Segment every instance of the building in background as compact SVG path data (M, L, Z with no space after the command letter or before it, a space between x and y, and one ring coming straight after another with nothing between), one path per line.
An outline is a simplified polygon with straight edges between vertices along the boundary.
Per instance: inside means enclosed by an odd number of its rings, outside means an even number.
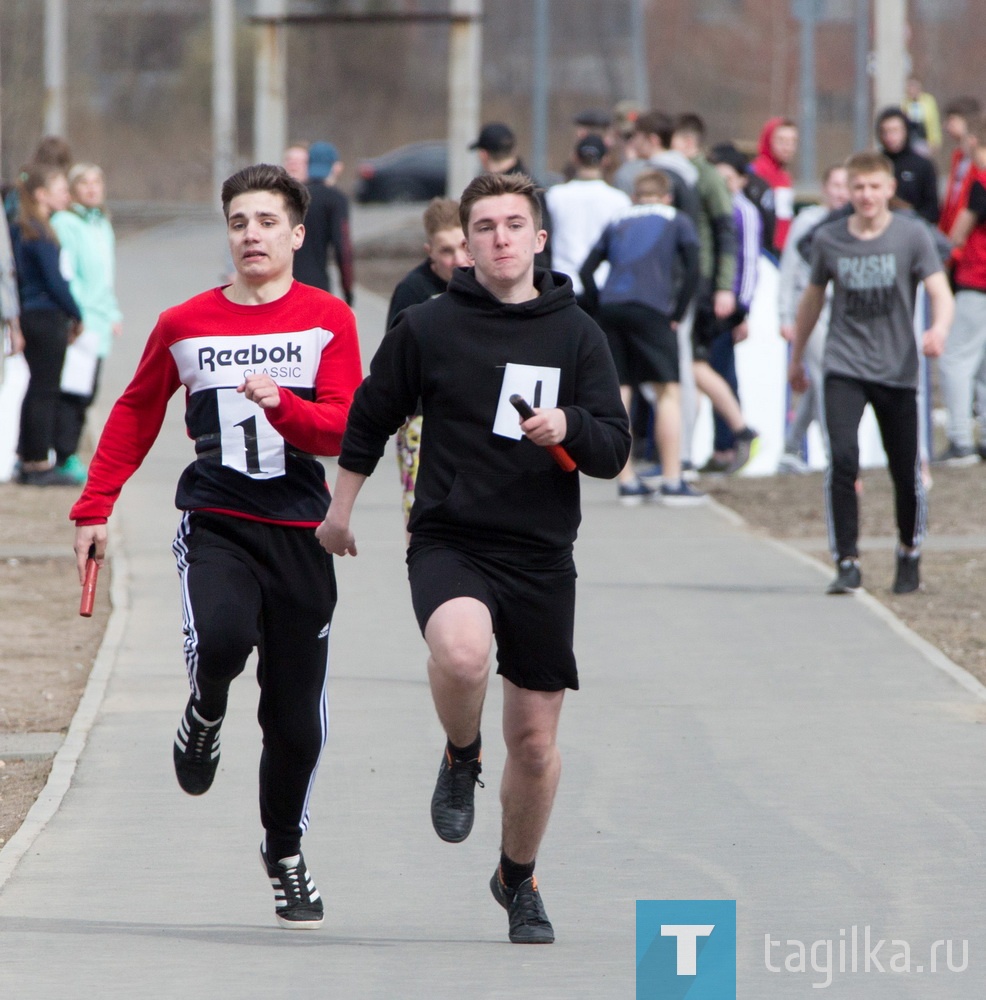
M211 166L211 37L209 0L73 0L66 4L69 40L67 134L78 155L107 165L118 199L213 200ZM331 139L350 163L418 139L437 139L445 136L448 30L443 24L333 24L294 26L288 32L288 121L291 141ZM711 141L754 142L762 122L773 113L799 118L798 24L789 5L775 0L644 0L650 103L669 111L696 110L706 119ZM569 154L571 117L586 107L608 107L634 95L633 0L550 0L551 24L549 75L548 165L559 170ZM43 3L38 0L0 0L0 176L8 180L38 141L43 119ZM976 16L972 0L909 0L911 66L939 101L980 90L979 54L986 48L986 19ZM482 120L508 120L515 127L525 156L531 151L531 99L534 68L533 3L487 0L484 19ZM819 0L822 20L817 29L818 160L821 167L850 153L853 133L853 0ZM252 150L253 54L257 29L248 24L254 0L237 0L237 125L240 159L246 163ZM291 11L448 11L448 0L308 0L290 3ZM352 174L341 181L345 189L355 183Z

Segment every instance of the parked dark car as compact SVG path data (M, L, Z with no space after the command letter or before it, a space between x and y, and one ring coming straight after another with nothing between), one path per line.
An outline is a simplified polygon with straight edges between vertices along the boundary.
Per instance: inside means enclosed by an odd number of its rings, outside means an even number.
M422 201L445 195L447 172L447 143L438 141L425 141L402 146L373 158L362 160L358 163L357 171L359 178L355 194L358 202L399 202Z

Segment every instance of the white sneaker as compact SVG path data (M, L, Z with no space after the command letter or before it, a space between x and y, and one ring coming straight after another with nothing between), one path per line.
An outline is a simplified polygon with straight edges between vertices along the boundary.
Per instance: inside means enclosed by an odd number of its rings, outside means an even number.
M811 470L810 466L797 453L784 452L778 462L777 471L780 474L786 474L803 475L809 473Z

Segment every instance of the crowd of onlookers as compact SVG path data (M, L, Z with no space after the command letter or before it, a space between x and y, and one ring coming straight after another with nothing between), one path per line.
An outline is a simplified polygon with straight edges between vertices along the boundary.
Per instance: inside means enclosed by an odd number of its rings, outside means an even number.
M17 447L16 482L29 486L78 485L85 481L86 469L78 454L86 413L97 392L101 368L121 327L122 319L115 293L115 236L105 205L105 181L102 169L94 163L76 162L67 143L59 137L45 137L6 194L0 229L0 317L8 352L23 353L30 375L21 408Z
M668 503L701 502L702 494L677 479L682 469L688 478L695 397L684 390L689 383L710 398L715 415L713 455L699 473L738 472L756 450L758 440L742 418L733 347L748 335L747 319L761 252L778 264L780 287L777 309L782 337L792 340L797 307L808 280L808 259L814 227L851 214L845 167L834 162L823 170L819 203L797 204L791 170L798 153L798 123L779 116L766 121L755 147L738 142L707 143L702 117L692 112L673 116L621 102L611 112L590 111L576 117L572 158L565 168L566 181L546 189L551 266L570 274L580 298L609 336L634 419L638 455L648 441L660 460L657 469L629 465L621 479L620 498L630 504L649 497L659 482ZM932 460L955 466L986 460L986 151L986 127L978 99L953 98L940 113L936 99L912 76L900 105L881 109L875 120L875 148L889 160L896 184L892 210L927 222L957 297L954 327L938 367L941 402L947 413L947 445ZM827 452L821 384L827 312L823 312L808 353L809 389L792 404L779 472L804 472L807 425L817 418ZM487 152L486 169L517 169L514 134L503 124L486 125L477 141ZM676 333L680 366L677 377L652 354L654 343L668 343ZM940 184L935 162L945 141L950 145L947 178ZM667 183L667 192L655 193L655 170ZM698 269L689 253L698 242Z
M696 112L671 115L623 101L610 111L588 111L575 117L571 157L562 182L547 186L543 197L548 243L536 262L570 275L579 303L594 315L608 336L635 430L635 458L619 477L619 498L630 505L656 495L671 504L701 503L705 495L694 486L695 473L731 474L743 468L757 450L758 438L743 417L733 348L748 335L748 315L763 253L780 267L778 312L782 337L792 339L796 310L808 279L807 249L816 226L851 210L844 167L833 163L823 171L819 204L798 205L790 169L799 151L797 122L781 116L766 121L755 147L738 142L708 143L703 120ZM9 352L23 351L30 373L18 438L17 481L37 485L78 484L86 474L78 455L81 429L121 318L114 292L114 240L100 167L75 161L63 139L44 138L7 193L0 235L0 313ZM900 106L880 110L875 125L876 146L892 164L896 182L895 210L914 213L935 229L958 298L954 328L939 366L940 391L948 417L948 445L936 459L951 464L974 464L986 455L986 130L977 99L953 99L942 110L914 77ZM305 241L295 260L295 278L328 289L328 261L336 264L342 298L353 303L354 272L348 201L337 184L343 166L336 145L320 142L287 148L282 165L311 192ZM821 381L826 313L805 356L810 388L792 404L779 472L806 471L804 441L813 419L826 437ZM483 172L528 172L518 153L516 134L506 123L486 123L473 145ZM716 419L712 455L698 471L690 461L698 392L708 396ZM946 140L951 146L948 177L940 186L934 159ZM444 265L429 255L426 278L441 283ZM429 243L453 228L428 231Z

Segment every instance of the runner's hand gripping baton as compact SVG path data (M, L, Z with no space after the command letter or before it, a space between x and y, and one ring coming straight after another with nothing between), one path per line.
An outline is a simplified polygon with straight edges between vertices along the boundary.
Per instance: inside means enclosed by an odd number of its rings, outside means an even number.
M79 611L80 616L88 618L92 616L94 605L97 580L99 566L95 558L95 545L93 544L89 549Z
M561 445L545 445L547 449L560 467L567 472L575 471L577 466L575 462ZM522 396L518 394L514 394L509 397L509 401L525 421L535 416L535 412Z

